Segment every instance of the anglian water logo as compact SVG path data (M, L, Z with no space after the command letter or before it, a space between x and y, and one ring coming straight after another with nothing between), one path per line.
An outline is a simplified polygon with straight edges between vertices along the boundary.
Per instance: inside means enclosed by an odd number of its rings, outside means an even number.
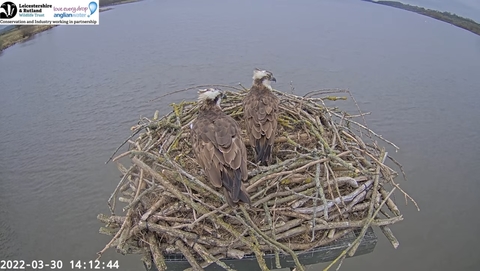
M0 19L10 19L14 17L17 13L17 7L14 3L10 2L4 2L4 3L0 5Z
M89 13L91 14L87 16L90 17L90 15L94 15L92 14L97 10L97 6L96 2L92 1L93 2L90 2L88 7L89 7L91 13Z

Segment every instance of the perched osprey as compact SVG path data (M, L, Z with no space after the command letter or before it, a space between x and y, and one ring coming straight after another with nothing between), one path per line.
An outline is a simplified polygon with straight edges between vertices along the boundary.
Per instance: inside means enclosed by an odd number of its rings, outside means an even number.
M219 89L207 88L199 91L200 110L197 118L191 125L191 133L192 147L198 163L203 169L209 181L217 188L223 187L224 194L229 205L233 207L240 201L250 204L250 199L245 187L242 182L247 180L248 175L247 166L247 154L245 145L240 136L241 131L235 120L222 111L220 104L223 94Z
M254 148L256 155L256 163L261 162L262 165L268 165L271 161L273 146L276 134L279 99L272 92L271 82L277 82L270 71L255 69L253 73L253 84L249 92L243 101L243 108L246 127L250 143Z

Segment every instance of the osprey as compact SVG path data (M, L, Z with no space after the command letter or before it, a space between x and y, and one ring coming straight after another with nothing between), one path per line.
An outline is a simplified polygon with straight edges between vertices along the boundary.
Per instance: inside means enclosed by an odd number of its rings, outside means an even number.
M243 101L243 106L244 116L247 132L249 136L249 140L255 151L256 155L256 163L260 162L263 165L267 165L270 163L272 155L272 150L276 134L279 99L272 92L271 81L276 82L275 78L271 72L264 70L255 69L253 73L253 84L249 92Z
M199 90L199 96L200 110L197 118L191 125L191 134L192 148L198 163L203 169L209 181L217 188L223 187L224 194L229 205L233 207L240 201L250 204L250 199L243 182L247 180L248 176L247 165L247 154L245 145L240 136L241 131L238 125L234 119L223 112L220 106L221 99L224 95L220 90L212 88Z

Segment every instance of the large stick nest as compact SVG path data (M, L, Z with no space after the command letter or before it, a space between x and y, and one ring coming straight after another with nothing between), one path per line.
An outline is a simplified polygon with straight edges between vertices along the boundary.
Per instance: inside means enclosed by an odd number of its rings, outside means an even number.
M240 258L250 254L256 255L260 268L267 270L262 254L275 253L277 261L279 253L292 255L298 270L304 270L295 254L332 242L356 229L362 229L359 237L336 261L354 253L367 228L373 225L379 226L394 246L398 246L398 242L387 225L403 220L398 208L390 198L395 189L400 189L393 179L399 174L384 163L387 157L403 172L402 168L375 140L379 140L397 148L394 144L382 138L355 119L363 120L363 114L353 115L325 105L326 101L344 100L348 97L326 96L341 93L352 97L347 90L312 92L302 97L275 91L281 100L278 132L273 154L275 162L270 166L264 167L249 163L249 178L247 188L253 204L232 209L226 203L223 196L206 179L192 152L189 137L190 125L197 115L199 107L196 102L184 102L172 105L173 109L168 115L158 119L158 110L152 120L143 116L137 126L132 127L133 134L125 143L129 143L129 150L113 159L117 164L123 176L109 200L111 216L99 214L98 219L107 224L99 231L114 236L100 254L114 245L120 253L141 253L146 264L151 265L153 260L159 270L166 270L164 255L180 253L188 260L194 270L199 270L214 262L230 270L220 259L225 258ZM222 109L242 126L242 137L248 149L248 160L253 162L253 152L245 133L241 101L248 91L230 86L236 92L228 92L222 103ZM116 198L128 205L122 209L126 214L119 216L114 214ZM124 167L119 161L122 157L130 159Z

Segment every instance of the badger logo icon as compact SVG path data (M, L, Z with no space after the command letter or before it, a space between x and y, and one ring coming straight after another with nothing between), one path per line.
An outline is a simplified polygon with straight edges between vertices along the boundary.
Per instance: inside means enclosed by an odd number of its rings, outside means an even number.
M17 8L15 4L11 2L4 2L4 3L0 5L0 19L10 19L14 17L17 13Z

